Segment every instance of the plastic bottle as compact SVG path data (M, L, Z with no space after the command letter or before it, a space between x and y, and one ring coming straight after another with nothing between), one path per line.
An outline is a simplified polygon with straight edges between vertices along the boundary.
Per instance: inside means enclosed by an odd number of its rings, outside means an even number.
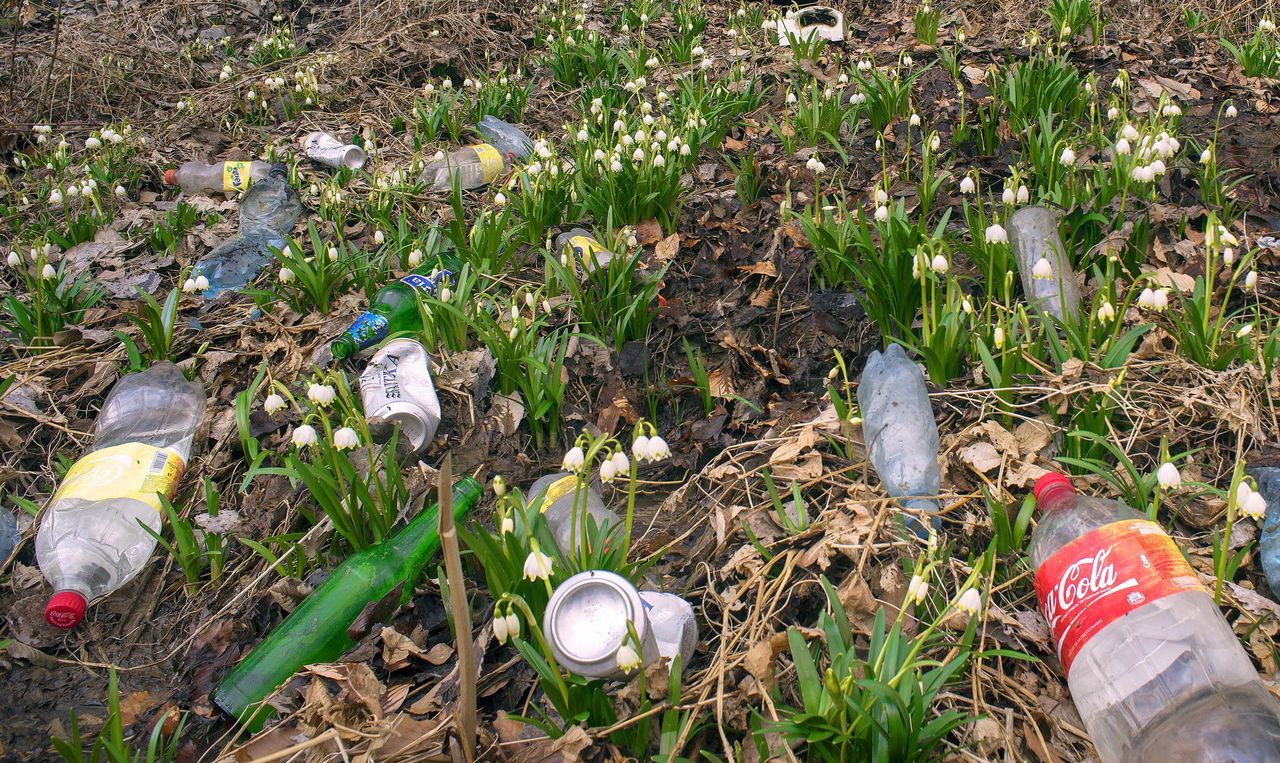
M420 177L420 182L436 190L450 190L452 182L452 175L457 174L462 189L474 189L488 184L510 169L516 160L524 159L532 151L532 143L526 134L517 127L487 114L476 127L486 142L457 149L427 164Z
M577 493L578 477L566 472L561 472L542 476L532 484L525 496L531 502L543 493L542 512L562 553L570 554L581 545L583 537L583 519L580 508L575 512L575 501L580 500ZM621 526L618 516L606 507L596 487L589 483L585 492L585 510L599 528L607 522L612 529Z
M375 346L391 334L422 329L422 324L418 304L418 294L433 294L461 270L462 263L455 255L434 257L431 262L414 270L407 276L383 287L376 292L369 306L344 333L330 344L334 360L344 360Z
M226 675L211 697L216 705L256 732L274 710L260 703L304 665L335 661L364 635L350 629L372 604L376 611L369 613L367 626L385 621L413 596L415 583L425 566L440 549L438 504L431 504L393 537L346 558L295 610ZM461 520L476 504L484 489L472 477L464 477L452 486L454 520Z
M940 472L938 464L938 431L923 377L917 365L908 359L901 345L893 344L885 352L871 352L857 390L863 432L870 459L887 492L895 498L912 497L899 503L906 508L937 512L937 501L927 496L937 496L940 489ZM919 535L927 531L915 516L904 515L907 526Z
M560 252L570 258L570 264L578 275L589 273L599 268L607 268L614 255L608 250L587 230L580 228L574 228L559 235L555 241L555 251Z
M1011 216L1009 238L1017 259L1018 267L1025 296L1034 309L1048 313L1061 320L1078 316L1081 297L1078 284L1058 231L1058 216L1047 208L1034 206L1021 208Z
M1041 513L1029 550L1040 607L1050 625L1075 703L1103 763L1168 763L1176 761L1255 763L1280 760L1280 706L1263 685L1238 639L1170 536L1143 514L1117 501L1077 495L1066 476L1048 473L1036 483L1034 491Z
M178 185L187 194L231 194L246 190L254 183L268 177L272 168L270 162L256 161L228 161L211 164L193 161L184 163L177 169L166 170L164 174L164 182L169 185Z
M1247 470L1257 483L1259 491L1267 502L1268 507L1259 538L1259 546L1261 565L1269 586L1273 595L1280 595L1280 565L1280 467L1253 467Z
M206 298L213 298L225 290L242 288L254 280L264 266L274 258L270 248L282 249L286 244L287 236L301 214L302 209L299 194L287 183L287 168L283 165L274 165L269 176L253 185L246 193L240 203L240 232L212 250L195 265L194 271L208 279L210 286L203 294Z
M10 510L0 507L0 567L2 567L16 546L20 537L15 516Z
M52 499L35 538L38 564L55 591L46 609L46 620L58 628L72 628L82 620L88 603L114 591L136 576L143 568L157 541L138 522L158 531L163 519L160 495L171 497L189 458L194 432L205 414L206 394L201 385L186 380L174 364L162 361L143 372L126 375L113 387L98 416L95 447L70 468Z

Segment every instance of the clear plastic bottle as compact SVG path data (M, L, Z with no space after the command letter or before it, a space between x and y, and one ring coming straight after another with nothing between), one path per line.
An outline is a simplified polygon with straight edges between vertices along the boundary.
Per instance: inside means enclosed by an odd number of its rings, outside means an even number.
M194 432L205 414L206 394L201 385L186 380L175 365L165 362L122 378L107 397L97 420L95 448L72 465L45 513L36 537L36 551L39 567L55 591L46 609L46 620L58 628L73 628L83 617L87 604L121 587L142 570L157 541L139 525L139 521L156 530L162 523L160 495L171 497L190 454Z
M1078 495L1063 474L1042 476L1034 488L1041 515L1029 549L1041 609L1049 623L1075 703L1103 763L1170 763L1175 760L1202 763L1257 763L1280 760L1280 706L1263 685L1240 642L1172 539L1145 515L1117 501Z
M574 511L578 476L564 472L543 476L534 482L525 495L528 500L532 501L545 490L542 506L544 515L559 548L565 553L571 553L582 541L582 514ZM616 529L620 523L618 516L606 507L595 485L589 483L586 492L586 510L598 527L606 523Z
M582 228L574 228L559 235L554 242L555 250L569 258L568 265L574 269L575 274L580 276L600 268L607 268L614 255L608 250L588 231Z
M273 257L270 247L281 248L285 246L287 236L300 216L302 208L299 196L287 181L287 167L273 164L270 175L254 184L241 200L239 212L240 230L238 234L224 242L204 256L194 267L194 272L205 276L211 285L202 295L211 299L226 289L239 289L250 283Z
M513 167L514 161L526 158L532 150L532 143L526 134L517 127L487 114L475 127L487 142L464 147L453 151L427 164L420 177L420 182L436 190L447 190L451 188L453 174L457 174L462 189L474 189L488 184Z
M175 170L167 170L164 175L164 182L169 185L178 185L187 194L232 194L246 190L254 183L267 177L270 173L272 166L268 161L227 161L210 164L193 161L185 163Z
M1009 236L1016 258L1024 293L1029 303L1037 310L1048 313L1061 320L1078 316L1081 297L1078 284L1058 231L1058 215L1045 207L1033 206L1020 209L1011 216Z
M918 366L907 357L901 345L893 344L884 352L871 352L857 390L864 439L870 459L887 492L895 498L909 497L900 504L906 508L935 513L939 505L931 496L937 496L940 490L940 470L938 464L938 432L923 376ZM918 534L925 534L925 529L915 516L905 515L906 525Z
M1260 563L1269 586L1273 595L1279 595L1280 589L1280 467L1275 466L1249 467L1248 474L1253 477L1258 486L1258 491L1266 501L1268 506L1258 541Z

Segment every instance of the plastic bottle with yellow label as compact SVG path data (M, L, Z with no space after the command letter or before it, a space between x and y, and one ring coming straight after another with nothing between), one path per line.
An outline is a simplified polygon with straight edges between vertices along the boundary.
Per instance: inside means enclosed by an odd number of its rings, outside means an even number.
M555 242L555 250L563 255L562 262L580 277L599 268L606 268L615 256L589 232L582 228L574 228L559 235Z
M619 517L605 506L596 485L588 483L584 497L577 494L578 476L563 472L543 476L533 483L525 495L531 504L542 494L541 510L562 553L571 554L581 545L583 534L583 509L598 527L608 523L610 527L617 528L620 523ZM575 509L576 501L580 505Z
M46 620L55 627L70 628L81 622L88 603L121 587L141 571L157 542L139 523L158 531L163 521L161 497L171 498L190 455L194 433L205 413L206 395L201 385L187 380L173 363L162 362L143 372L126 375L116 384L104 402L97 422L95 447L68 470L45 513L36 537L36 552L40 569L55 591L46 608Z
M462 189L473 189L487 185L503 175L513 165L514 161L527 157L531 151L532 143L524 132L508 123L487 114L476 126L476 130L485 138L485 142L457 149L428 163L420 176L420 182L436 190L450 190L455 174Z
M256 182L265 178L269 175L272 165L263 161L228 161L209 164L191 161L183 164L175 170L167 170L164 175L164 182L169 185L178 185L187 194L222 194L231 195L240 193Z

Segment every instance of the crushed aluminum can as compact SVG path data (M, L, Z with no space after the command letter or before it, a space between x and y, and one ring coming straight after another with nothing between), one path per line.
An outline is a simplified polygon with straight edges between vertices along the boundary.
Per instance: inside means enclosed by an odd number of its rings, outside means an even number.
M367 154L363 148L354 144L344 144L329 134L321 132L312 132L306 136L303 142L304 153L309 159L323 165L336 169L346 168L361 169L367 161Z
M370 422L380 420L399 424L401 436L412 446L415 453L422 453L433 440L440 421L440 405L430 373L430 364L425 346L415 340L402 338L390 341L374 354L360 378L360 391L366 417Z
M691 605L676 595L649 591L641 592L622 576L604 570L590 570L575 575L560 585L552 595L544 615L543 630L553 654L563 668L590 679L620 679L628 676L617 664L617 651L629 640L628 621L634 628L641 647L636 651L646 668L662 656L672 660L678 654L686 667L697 644L697 628Z

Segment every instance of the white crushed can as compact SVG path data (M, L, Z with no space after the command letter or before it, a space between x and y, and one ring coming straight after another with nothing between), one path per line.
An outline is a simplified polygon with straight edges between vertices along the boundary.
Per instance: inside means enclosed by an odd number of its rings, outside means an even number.
M344 144L329 134L321 132L312 132L306 136L303 142L304 153L309 159L323 165L336 169L346 168L361 169L367 161L367 154L360 146L353 144Z
M569 578L555 590L544 613L543 630L553 654L564 669L591 679L621 679L628 675L618 666L617 651L629 641L628 622L632 624L639 639L638 655L646 668L662 657L672 660L678 655L686 668L697 645L697 627L692 606L679 596L655 591L640 591L622 576L604 570L588 570Z
M440 421L440 405L430 373L430 364L426 348L416 340L402 338L390 341L374 354L360 378L360 391L366 417L371 423L379 420L399 424L401 438L409 443L417 454L424 451L433 440Z

